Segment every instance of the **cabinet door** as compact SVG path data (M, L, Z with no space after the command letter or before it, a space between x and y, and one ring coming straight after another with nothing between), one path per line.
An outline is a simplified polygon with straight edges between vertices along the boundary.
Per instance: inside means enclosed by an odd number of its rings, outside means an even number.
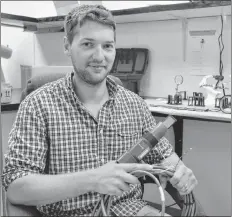
M2 175L3 161L3 155L2 140L2 132L1 119L1 115L0 118L0 153L1 151L0 155L1 153L0 160L1 158L0 163L0 170ZM4 195L1 187L0 190L1 202L0 204L1 216L5 216L6 215L5 208L3 204L3 201L5 201L5 195Z
M197 198L205 211L207 216L231 216L231 124L229 123L210 122L204 121L184 120L183 145L183 150L193 149L183 157L183 161L188 167L192 169L199 182L194 191Z
M4 166L4 154L6 153L8 146L8 140L9 134L16 117L17 111L9 111L5 112L1 112L0 123L0 133L1 137L0 141L1 151L1 173L2 175L2 170ZM1 190L1 216L6 216L5 197L5 192L2 191L2 187Z
M7 150L8 146L8 142L9 134L11 130L13 123L14 123L17 112L18 111L6 111L1 113L1 119L2 135L2 150L3 154L5 154ZM4 163L3 164L4 166Z

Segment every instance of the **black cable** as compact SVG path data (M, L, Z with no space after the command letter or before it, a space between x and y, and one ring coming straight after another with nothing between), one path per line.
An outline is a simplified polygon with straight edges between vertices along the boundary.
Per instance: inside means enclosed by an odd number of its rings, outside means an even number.
M166 209L167 208L171 207L177 204L176 201L175 203L165 206L165 211ZM162 210L159 210L159 214L161 211Z
M166 208L167 208L171 207L177 204L176 202L174 203L166 206Z
M221 77L223 73L223 70L224 66L223 68L222 54L224 49L223 36L223 30L224 26L223 19L222 15L220 15L221 21L221 30L220 34L218 38L219 50L220 50L219 57L219 73ZM218 87L218 86L220 79L218 79L217 84L216 82L215 89L219 88ZM223 95L225 95L225 91L224 86L222 83Z
M220 41L221 33L218 37L219 51L219 73L221 76L221 45ZM217 87L217 83L216 86L214 87ZM218 81L219 81L219 80L218 79Z
M221 18L221 45L222 43L221 56L224 49L223 36L223 32L224 24L222 15L220 16ZM223 66L222 57L221 59L221 76L222 74L223 70Z

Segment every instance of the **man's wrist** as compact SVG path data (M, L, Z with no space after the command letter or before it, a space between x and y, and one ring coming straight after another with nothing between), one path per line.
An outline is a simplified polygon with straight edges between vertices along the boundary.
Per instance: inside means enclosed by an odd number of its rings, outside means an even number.
M181 165L183 165L184 164L175 152L172 152L172 154L166 158L161 162L162 166L167 167L169 167L175 169Z
M75 194L77 193L78 195L86 193L93 191L96 191L96 179L94 174L91 169L87 171L83 171L74 173L74 176L72 180L69 181L75 181L73 182L72 183L74 186L75 191L74 189L73 193ZM71 182L69 183L70 184L71 184Z
M89 170L85 172L86 174L86 185L88 185L88 191L96 191L97 185L97 177L96 172L93 168L92 170Z

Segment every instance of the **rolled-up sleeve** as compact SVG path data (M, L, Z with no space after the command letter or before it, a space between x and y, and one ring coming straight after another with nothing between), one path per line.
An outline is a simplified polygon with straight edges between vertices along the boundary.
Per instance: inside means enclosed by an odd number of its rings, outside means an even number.
M159 163L164 159L170 156L173 152L173 147L168 140L164 137L162 137L159 142L147 156L143 159L144 161L145 162L151 164ZM146 133L152 130L156 125L156 121L154 117L152 115L147 104L144 101L143 106L143 112L144 116L143 121L143 133Z
M11 131L9 137L8 144L9 144L7 152L4 156L5 158L5 165L3 169L2 178L2 184L6 191L11 183L15 180L21 177L25 176L29 174L33 174L44 173L46 162L46 158L48 147L47 142L45 122L44 119L37 108L38 104L33 104L33 102L23 101L20 106L14 123Z

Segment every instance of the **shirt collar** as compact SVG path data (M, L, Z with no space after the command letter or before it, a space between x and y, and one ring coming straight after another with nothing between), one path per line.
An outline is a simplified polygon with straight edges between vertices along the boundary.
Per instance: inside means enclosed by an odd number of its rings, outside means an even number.
M110 99L114 99L115 98L117 93L119 89L118 86L114 80L108 76L107 75L106 83L107 89L108 87L109 95Z
M107 75L106 81L106 85L108 89L109 93L109 95L110 99L114 99L115 98L117 93L119 89L118 86L114 80L108 76ZM72 70L72 72L67 74L66 76L65 83L67 85L68 89L70 89L73 94L78 98L75 93L74 88L72 81L73 75L74 77L74 73Z

